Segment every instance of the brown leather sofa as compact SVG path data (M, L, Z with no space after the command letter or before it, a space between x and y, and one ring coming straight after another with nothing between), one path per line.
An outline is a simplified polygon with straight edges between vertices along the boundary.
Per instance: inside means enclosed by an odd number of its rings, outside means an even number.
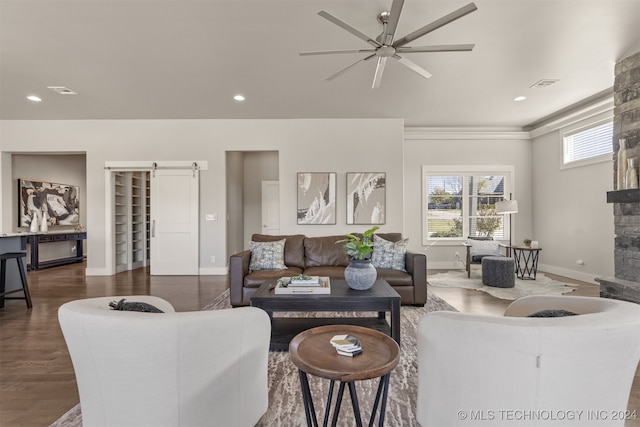
M249 271L251 252L247 250L231 256L229 265L230 295L231 304L235 307L250 305L250 298L265 280L276 280L281 277L301 274L330 277L336 279L344 279L344 270L350 260L342 244L336 244L337 241L344 239L344 235L335 236L309 237L302 235L270 235L254 234L251 239L255 242L265 242L286 239L284 250L284 262L288 269L280 270L267 270ZM377 269L378 278L387 281L401 297L401 303L405 305L424 305L426 301L426 255L413 253L407 251L405 257L405 272L394 269ZM377 235L389 241L396 242L402 239L401 233L377 233Z

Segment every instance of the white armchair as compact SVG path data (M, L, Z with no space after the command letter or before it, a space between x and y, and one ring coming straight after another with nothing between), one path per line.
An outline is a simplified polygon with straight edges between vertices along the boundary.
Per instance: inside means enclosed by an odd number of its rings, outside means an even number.
M483 425L500 426L624 426L624 417L634 376L640 357L640 305L611 299L570 296L532 296L519 299L508 307L504 316L474 315L452 312L435 312L425 315L419 322L417 329L419 378L418 383L417 419L422 427L435 427ZM544 309L561 309L580 313L576 316L548 318L521 317Z
M270 322L267 314L260 309L249 307L221 310L190 312L176 312L168 302L153 296L115 296L72 301L59 307L59 320L73 363L79 391L84 426L254 426L266 411L268 403L267 363L270 334ZM150 303L165 313L147 313L110 310L108 303L122 299Z

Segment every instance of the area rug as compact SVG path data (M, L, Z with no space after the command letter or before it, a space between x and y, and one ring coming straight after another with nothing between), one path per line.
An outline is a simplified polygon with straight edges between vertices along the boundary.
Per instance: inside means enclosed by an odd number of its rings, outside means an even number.
M453 287L477 290L487 293L497 298L508 300L515 300L521 297L531 295L561 295L575 291L578 287L570 284L551 279L542 273L537 273L536 280L523 280L516 278L514 288L498 288L483 285L481 275L481 269L471 269L471 278L467 278L467 272L463 270L453 270L443 273L430 274L428 278L428 285L436 287Z
M428 291L426 307L401 306L401 345L400 362L391 375L385 420L385 425L400 426L417 426L415 418L417 391L417 363L416 354L417 346L415 329L419 319L428 312L437 311L458 311L442 299ZM262 426L302 426L306 424L297 369L290 361L288 352L270 352L268 363L269 406L266 413L257 425ZM364 419L368 420L377 389L378 380L356 382L359 404ZM317 414L321 423L328 389L328 381L309 376L310 386ZM83 425L79 403L49 427L79 427ZM355 425L351 403L347 393L345 393L338 423L341 427ZM210 310L230 308L228 289L206 306L202 310ZM282 315L302 315L302 313L282 313ZM362 313L348 313L347 315L362 315ZM322 313L323 317L331 313Z

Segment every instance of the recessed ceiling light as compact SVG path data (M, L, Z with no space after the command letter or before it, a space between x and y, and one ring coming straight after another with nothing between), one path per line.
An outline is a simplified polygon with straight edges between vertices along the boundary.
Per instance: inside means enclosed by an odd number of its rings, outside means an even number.
M233 97L235 99L233 100L240 101L244 101L245 99L246 98L242 95L238 94Z
M35 95L31 95L27 96L27 99L34 102L41 102L42 100L41 98Z
M523 101L526 99L526 96L518 96L514 98L514 101L518 102Z

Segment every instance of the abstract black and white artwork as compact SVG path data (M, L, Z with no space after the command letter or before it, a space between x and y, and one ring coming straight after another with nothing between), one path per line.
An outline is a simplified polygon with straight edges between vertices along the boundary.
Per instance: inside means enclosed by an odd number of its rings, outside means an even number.
M70 185L39 181L20 179L18 180L19 200L19 227L29 227L35 214L39 225L46 213L48 226L67 226L79 224L79 187Z
M382 172L359 172L357 173L347 173L347 224L386 224L386 174Z
M297 224L336 224L336 173L330 172L314 172L310 173L297 173Z

